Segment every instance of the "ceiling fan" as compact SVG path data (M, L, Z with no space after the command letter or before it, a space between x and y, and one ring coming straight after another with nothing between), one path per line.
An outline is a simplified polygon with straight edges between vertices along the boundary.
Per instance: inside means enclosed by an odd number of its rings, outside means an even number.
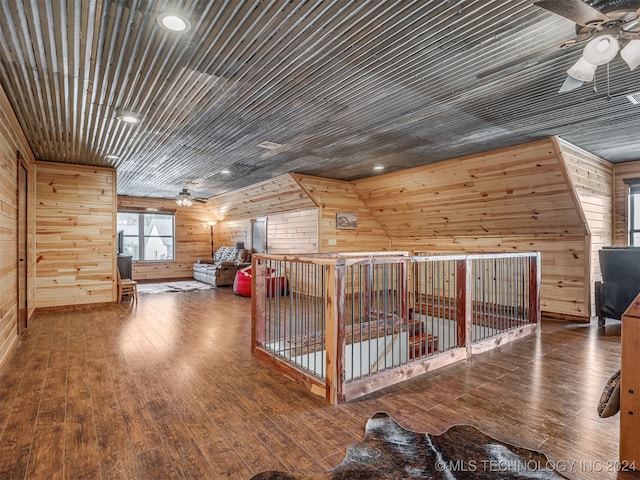
M640 3L636 0L608 0L601 2L591 2L597 5L592 6L580 0L537 0L534 5L564 17L576 23L577 44L586 42L582 55L574 65L568 69L566 79L559 91L566 92L579 88L586 82L590 82L594 80L596 68L601 65L608 65L619 54L632 71L640 65Z
M206 204L207 200L201 198L193 197L187 189L183 188L179 193L176 199L177 206L181 206L188 207L192 205L194 201Z

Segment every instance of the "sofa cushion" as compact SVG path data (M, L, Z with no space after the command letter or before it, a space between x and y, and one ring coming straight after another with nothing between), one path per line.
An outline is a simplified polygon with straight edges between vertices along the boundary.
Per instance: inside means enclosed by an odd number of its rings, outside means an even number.
M238 261L239 250L235 249L235 247L220 247L215 253L214 259L214 263L218 264L225 261L229 261L233 262Z

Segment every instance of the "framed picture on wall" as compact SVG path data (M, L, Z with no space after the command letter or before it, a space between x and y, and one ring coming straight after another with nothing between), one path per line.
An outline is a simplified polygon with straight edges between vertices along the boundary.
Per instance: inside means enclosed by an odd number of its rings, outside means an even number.
M336 212L336 229L353 230L357 229L357 213Z

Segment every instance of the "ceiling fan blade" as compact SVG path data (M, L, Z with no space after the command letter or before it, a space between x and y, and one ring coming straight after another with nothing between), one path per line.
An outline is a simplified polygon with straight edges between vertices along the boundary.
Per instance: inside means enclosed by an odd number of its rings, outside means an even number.
M183 188L178 194L178 198L189 199L187 200L203 203L207 203L209 199L205 198L200 198L192 196L188 189L187 188Z
M566 18L580 25L587 25L595 23L607 22L611 19L596 9L586 4L581 0L539 0L534 2L534 5Z

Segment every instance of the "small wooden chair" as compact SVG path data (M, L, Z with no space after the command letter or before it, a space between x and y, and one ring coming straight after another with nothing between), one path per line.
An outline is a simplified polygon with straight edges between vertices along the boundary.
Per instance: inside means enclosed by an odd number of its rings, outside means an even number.
M137 303L138 298L137 289L137 282L133 280L129 279L122 279L119 269L117 267L117 280L118 294L118 298L121 303L124 295L128 295L132 296Z

